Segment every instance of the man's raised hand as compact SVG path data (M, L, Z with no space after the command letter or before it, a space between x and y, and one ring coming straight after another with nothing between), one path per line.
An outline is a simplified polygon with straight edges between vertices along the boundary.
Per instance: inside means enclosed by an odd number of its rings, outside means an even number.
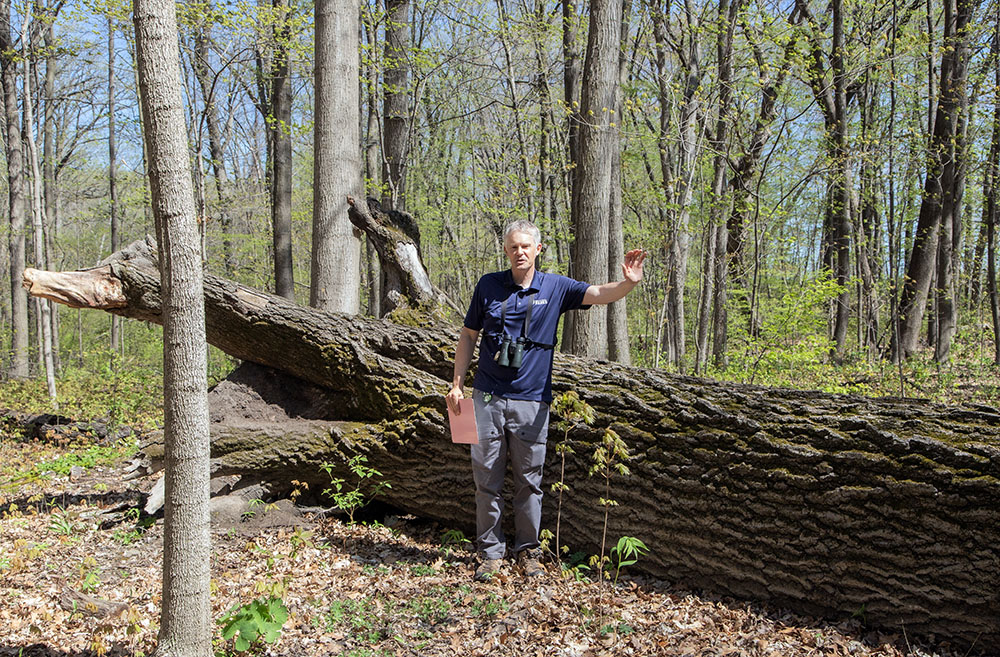
M634 249L625 253L625 258L622 267L623 275L625 279L634 283L639 283L643 277L643 262L646 256L646 252L641 249Z

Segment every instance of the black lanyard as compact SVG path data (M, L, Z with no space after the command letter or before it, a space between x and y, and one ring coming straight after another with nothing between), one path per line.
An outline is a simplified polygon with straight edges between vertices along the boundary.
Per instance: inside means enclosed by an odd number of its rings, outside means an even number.
M526 311L521 333L521 337L527 339L534 299L537 293L532 293L526 297L528 305ZM515 292L504 300L501 311L501 333L506 333L506 318L508 303L511 297L515 296L519 293Z

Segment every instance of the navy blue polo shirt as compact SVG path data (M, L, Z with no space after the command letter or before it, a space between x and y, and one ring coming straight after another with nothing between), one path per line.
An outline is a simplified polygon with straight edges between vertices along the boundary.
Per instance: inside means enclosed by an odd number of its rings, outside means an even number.
M554 345L559 316L566 311L584 307L583 300L589 284L560 275L536 271L529 287L523 289L513 281L510 269L485 275L477 283L464 323L465 327L481 332L478 367L473 386L478 390L511 399L552 402L551 384L554 349L545 345ZM521 367L517 369L500 365L494 360L504 331L514 340L522 334L528 299L535 294L527 339L537 344L530 344L525 348ZM505 299L507 303L505 326L501 329L501 313Z

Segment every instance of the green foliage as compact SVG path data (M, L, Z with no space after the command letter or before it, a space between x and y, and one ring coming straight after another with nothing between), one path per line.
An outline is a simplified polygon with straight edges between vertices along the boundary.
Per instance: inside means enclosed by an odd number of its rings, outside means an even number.
M508 610L510 606L508 602L496 593L490 592L487 596L476 600L472 604L471 611L473 615L481 617L490 617L495 616L501 612Z
M92 445L81 450L67 453L52 460L39 463L32 468L31 472L38 476L44 476L50 472L60 476L69 476L73 467L77 466L89 469L99 465L111 465L134 452L136 446L131 442L122 442L113 446Z
M246 652L256 643L272 644L279 638L282 628L288 617L288 609L281 598L272 596L267 598L261 598L240 606L235 606L217 623L222 626L222 636L224 640L233 640L233 646L237 652Z
M579 397L578 392L570 390L560 395L553 400L552 409L554 413L562 419L560 426L563 430L563 438L555 448L556 453L560 455L560 475L558 480L552 484L551 491L557 494L557 507L556 530L554 537L555 545L555 552L557 556L569 548L560 545L561 510L564 492L569 492L570 488L565 483L565 467L567 454L575 454L568 440L570 430L578 424L591 425L594 420L594 409ZM548 547L548 539L545 539L545 547Z
M467 538L461 530L455 529L450 529L443 532L441 539L442 549L450 556L452 549L458 547L463 549L472 544L471 541Z
M348 468L355 478L354 486L350 486L345 479L333 476L336 465L329 463L325 463L320 466L331 478L332 488L325 489L323 493L331 498L335 507L347 513L350 525L354 523L354 513L384 489L391 488L391 484L380 479L382 473L367 465L367 457L362 454L356 454L347 461ZM366 494L362 489L365 485L371 488L370 493Z
M774 384L804 375L823 367L834 345L826 334L828 305L844 290L826 273L822 273L814 279L791 289L759 311L761 320L759 330L751 330L744 321L734 326L732 334L734 342L742 344L742 350L733 355L732 367L737 372L742 372L745 382L754 383L762 379Z
M636 564L639 557L649 552L649 548L638 538L629 536L622 536L619 540L615 547L612 547L610 552L612 562L616 568L614 581L616 585L621 571L624 567Z
M80 590L85 593L92 593L96 591L101 584L100 575L100 571L96 559L91 556L87 556L81 563L78 568L79 577L80 577L78 585Z
M114 357L105 350L98 349L96 353L88 353L85 363L78 365L67 365L57 383L61 414L80 422L99 420L106 422L109 434L113 434L120 426L128 426L141 431L152 429L160 423L162 418L162 376L159 370L139 361ZM43 377L30 379L5 381L0 388L5 405L30 413L51 413Z
M58 509L52 513L48 529L52 532L58 535L71 536L77 532L77 525L63 509Z
M612 476L616 473L622 476L630 476L630 471L624 462L629 456L627 445L613 429L605 428L601 442L596 446L592 458L593 464L589 471L590 476L598 474L604 478L605 484L605 495L599 499L599 503L604 509L600 554L592 556L590 560L590 566L596 570L601 589L600 617L602 624L604 615L603 594L604 581L607 575L605 568L610 559L606 554L606 543L610 509L618 505L617 501L610 498L610 483ZM623 545L620 540L618 545Z

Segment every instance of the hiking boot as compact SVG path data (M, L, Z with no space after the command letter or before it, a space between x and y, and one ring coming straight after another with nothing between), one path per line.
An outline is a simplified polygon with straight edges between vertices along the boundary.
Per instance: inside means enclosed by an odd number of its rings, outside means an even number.
M544 569L541 563L542 553L541 549L537 548L523 550L518 553L516 560L525 577L537 577L544 574Z
M478 582L489 582L495 574L499 572L502 561L499 559L482 558L475 572L473 579Z

